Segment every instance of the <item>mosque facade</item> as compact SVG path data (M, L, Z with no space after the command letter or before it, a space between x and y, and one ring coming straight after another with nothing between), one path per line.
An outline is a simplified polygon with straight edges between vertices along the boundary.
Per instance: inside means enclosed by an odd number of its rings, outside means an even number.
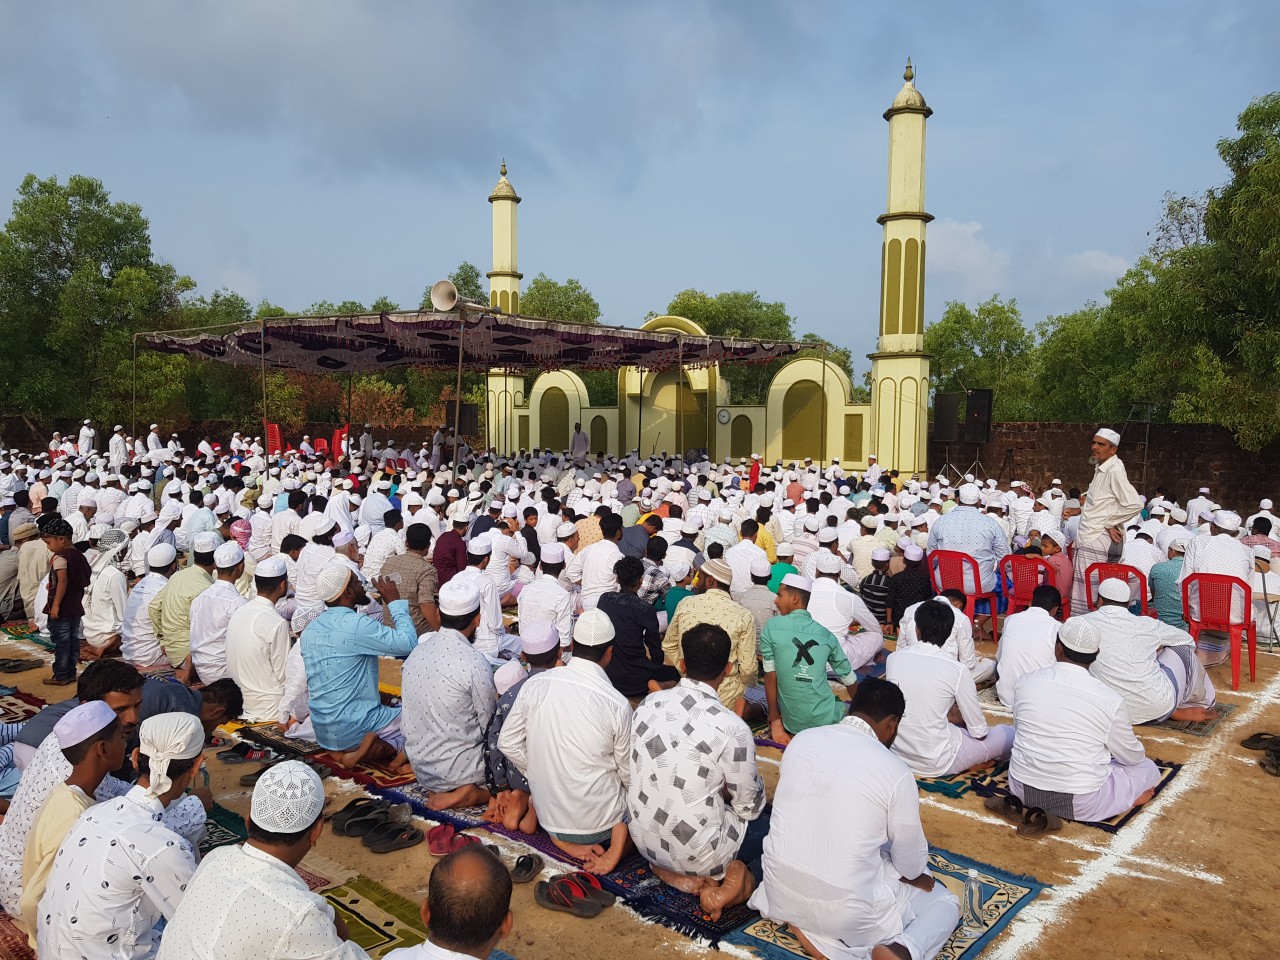
M637 449L644 456L704 449L713 461L761 456L767 462L811 459L824 464L838 457L844 470L863 470L873 454L881 465L909 475L926 472L929 357L924 351L925 233L932 216L925 212L925 124L932 112L914 85L914 70L908 60L903 86L883 116L889 125L888 193L885 213L877 219L883 230L878 343L871 359L871 402L855 404L850 379L837 364L813 356L789 360L772 379L763 405L737 404L716 366L653 371L628 366L618 371L617 403L605 405L595 402L582 378L571 370L544 371L532 379L496 370L488 376L487 424L489 443L503 453L538 447L566 451L575 422L590 436L590 451L620 456ZM505 312L519 313L521 274L518 269L517 209L521 199L509 181L505 164L491 196L493 250L490 305ZM701 327L684 317L662 316L650 319L640 328L704 337Z

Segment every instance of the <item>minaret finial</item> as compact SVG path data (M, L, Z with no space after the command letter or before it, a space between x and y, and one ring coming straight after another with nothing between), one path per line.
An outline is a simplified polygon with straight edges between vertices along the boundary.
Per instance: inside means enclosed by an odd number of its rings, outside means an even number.
M904 81L909 83L913 81L914 77L914 70L912 66L910 58L908 58L904 74Z
M500 168L500 176L506 177L507 173L507 170L505 162L505 158L503 158Z

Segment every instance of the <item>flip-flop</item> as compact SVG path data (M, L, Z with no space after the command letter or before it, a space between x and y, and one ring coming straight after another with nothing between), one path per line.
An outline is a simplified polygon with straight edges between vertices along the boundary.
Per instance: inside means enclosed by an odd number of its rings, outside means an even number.
M372 809L382 807L386 802L376 798L362 797L351 801L341 810L331 815L329 820L335 834L342 835L341 831L347 821L354 817L366 814Z
M5 661L0 666L0 672L9 673L18 673L28 671L44 665L42 660L33 660L13 659Z
M467 846L481 843L480 838L471 834L461 833L456 833L451 839L449 847L449 852L454 852Z
M427 840L429 851L433 856L442 857L450 853L452 841L457 830L451 823L443 823L428 831Z
M1021 801L1012 795L990 797L984 801L984 808L1000 817L1015 827L1021 826L1025 821L1026 811Z
M517 858L511 872L513 882L518 883L530 882L540 874L544 866L544 861L542 857L536 854L527 854Z
M598 878L594 875L583 871L579 871L563 875L559 878L572 881L582 888L586 896L605 907L612 906L616 901L615 895L603 889Z
M402 825L392 833L385 833L375 842L365 844L374 853L383 854L415 846L423 841L424 835L421 830L411 825Z
M246 741L242 741L235 746L217 753L216 757L224 762L234 764L238 763L259 762L272 758L275 754L269 749Z
M1280 735L1263 732L1259 732L1252 735L1241 741L1241 745L1247 749L1254 750L1267 750L1273 747L1280 747Z
M568 913L581 918L588 919L596 917L604 909L602 904L588 897L582 887L571 880L561 877L549 882L540 880L536 885L534 895L536 903L548 909Z
M1049 832L1057 831L1062 828L1063 822L1060 818L1037 807L1025 809L1025 821L1016 828L1016 832L1019 837L1030 839L1035 839Z
M342 826L341 835L351 837L364 837L387 824L408 825L412 818L411 808L406 803L393 806L380 806L376 808L369 808L345 821Z
M1270 753L1269 751L1258 763L1266 773L1272 776L1280 777L1280 754Z

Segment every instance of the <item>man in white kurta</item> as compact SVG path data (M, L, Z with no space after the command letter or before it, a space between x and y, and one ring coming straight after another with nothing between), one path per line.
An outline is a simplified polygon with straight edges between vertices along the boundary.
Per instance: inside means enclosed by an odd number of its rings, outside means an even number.
M1091 452L1096 463L1094 476L1085 497L1078 530L1074 538L1074 571L1071 599L1071 611L1088 610L1085 574L1090 564L1118 559L1123 549L1124 525L1140 513L1143 501L1128 480L1126 470L1118 455L1119 434L1108 428L1100 428L1091 441Z
M1055 645L1060 623L1055 617L1061 609L1060 595L1055 587L1042 584L1033 591L1031 607L1018 613L1008 616L1001 628L996 660L998 672L996 692L1002 704L1012 707L1017 683L1023 675L1052 666L1056 662Z
M559 577L564 568L565 547L557 542L551 542L541 547L541 573L522 589L517 602L518 620L521 632L538 623L553 623L557 632L561 648L567 650L571 643L573 619L573 595L560 584Z
M918 790L911 770L885 746L892 741L905 708L902 693L886 681L867 679L858 684L849 715L838 723L805 730L793 738L784 754L761 865L761 881L748 904L768 919L787 924L828 960L867 960L875 946L900 945L915 960L930 960L946 942L961 915L958 902L928 871L928 845L920 822ZM832 810L842 810L838 829L833 829Z
M994 677L996 665L994 660L977 655L973 639L973 627L967 616L963 615L964 596L953 590L924 602L948 603L957 611L951 633L942 648L968 669L973 677L975 684L982 684ZM905 608L898 632L897 649L905 649L917 643L918 639L914 619L920 603Z
M826 551L816 552L818 575L812 582L813 588L807 609L814 620L830 631L839 641L852 669L856 670L873 661L883 648L883 636L881 626L860 597L842 587L839 581L841 566L839 558Z
M581 585L581 605L584 610L595 609L601 594L618 590L618 583L614 570L615 565L623 556L616 542L621 537L621 519L616 515L610 514L601 519L601 530L604 538L584 548L569 561L566 572L570 581Z
M268 557L255 568L256 597L234 610L228 625L226 635L226 674L235 681L243 696L243 719L253 723L278 721L285 690L286 662L289 651L289 625L275 605L288 591L285 561L279 557Z
M226 649L229 624L234 613L249 601L236 588L236 582L244 572L244 553L235 541L220 545L213 555L217 580L192 600L190 610L190 662L203 684L212 683L227 676L227 658Z
M127 662L139 668L155 666L167 662L148 609L151 602L165 587L169 576L175 568L176 552L171 544L158 544L147 550L146 557L148 571L134 586L127 599L122 627L121 656Z

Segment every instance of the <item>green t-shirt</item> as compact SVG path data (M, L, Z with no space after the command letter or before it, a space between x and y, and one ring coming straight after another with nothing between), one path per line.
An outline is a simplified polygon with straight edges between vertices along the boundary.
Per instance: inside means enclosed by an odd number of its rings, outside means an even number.
M827 665L846 683L854 683L854 672L836 637L822 625L815 622L807 610L802 609L783 616L776 616L768 620L761 635L760 644L765 673L776 673L779 705L785 729L793 735L809 728L836 723L847 713L847 706L834 695L827 678Z
M800 572L797 568L790 563L782 561L777 561L772 565L771 576L767 586L774 594L778 593L783 578L788 574Z
M665 603L664 608L668 618L668 623L674 615L677 606L681 600L691 595L689 588L674 586L668 589L665 595Z

